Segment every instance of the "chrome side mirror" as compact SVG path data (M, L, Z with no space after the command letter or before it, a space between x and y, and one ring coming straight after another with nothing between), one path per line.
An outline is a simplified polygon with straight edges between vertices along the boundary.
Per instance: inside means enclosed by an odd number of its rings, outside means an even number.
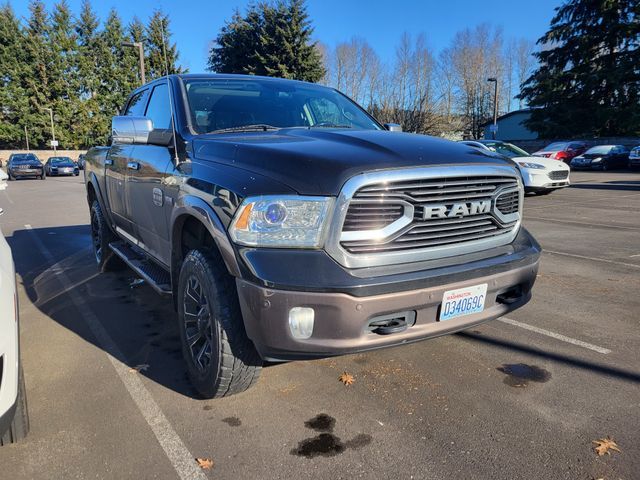
M149 140L149 135L153 130L153 121L149 118L145 117L127 116L116 116L112 118L112 144L147 144Z
M385 129L391 132L402 132L402 127L400 124L392 123L385 123L384 125Z

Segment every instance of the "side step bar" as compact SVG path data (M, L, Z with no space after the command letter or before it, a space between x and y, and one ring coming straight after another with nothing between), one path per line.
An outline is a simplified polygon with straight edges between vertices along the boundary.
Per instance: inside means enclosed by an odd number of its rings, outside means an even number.
M155 290L159 293L165 295L172 295L170 273L150 260L147 259L142 255L138 253L124 241L116 241L109 244L110 249Z

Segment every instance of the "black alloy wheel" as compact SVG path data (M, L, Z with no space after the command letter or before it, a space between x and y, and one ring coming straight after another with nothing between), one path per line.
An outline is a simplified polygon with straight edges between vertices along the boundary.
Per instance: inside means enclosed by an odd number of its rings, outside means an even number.
M211 313L209 306L209 302L198 279L192 275L186 282L183 298L183 307L184 319L183 326L187 349L191 356L191 360L200 372L204 372L209 368L211 361L214 346Z

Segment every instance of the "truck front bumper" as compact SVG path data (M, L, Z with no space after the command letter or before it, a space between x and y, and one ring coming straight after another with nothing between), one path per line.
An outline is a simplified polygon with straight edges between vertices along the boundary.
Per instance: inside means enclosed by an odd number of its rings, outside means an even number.
M317 291L325 272L314 269L311 263L306 271L309 282L308 288L301 284L294 289L281 289L276 286L267 286L245 279L236 279L240 303L247 333L264 359L274 361L319 358L358 352L413 342L452 333L504 315L528 302L537 273L540 247L524 229L508 253L461 264L390 275L381 283L381 277L369 278L354 276L351 288L332 288L328 281L326 291ZM439 322L443 292L486 283L487 288L484 311ZM293 307L313 308L314 314L313 334L307 339L294 338L289 326L289 314ZM401 332L385 335L372 332L371 321L408 312L413 324ZM280 264L295 271L297 267L281 259ZM363 292L377 291L375 295L362 295ZM265 264L255 259L256 267Z

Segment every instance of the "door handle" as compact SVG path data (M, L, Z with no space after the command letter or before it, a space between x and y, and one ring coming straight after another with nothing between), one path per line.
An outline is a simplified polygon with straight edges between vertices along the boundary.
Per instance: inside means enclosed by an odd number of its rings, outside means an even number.
M127 164L127 168L133 170L137 170L140 168L140 164L137 162L128 162Z
M111 159L105 159L104 162L105 166L108 166L113 165L113 160Z

